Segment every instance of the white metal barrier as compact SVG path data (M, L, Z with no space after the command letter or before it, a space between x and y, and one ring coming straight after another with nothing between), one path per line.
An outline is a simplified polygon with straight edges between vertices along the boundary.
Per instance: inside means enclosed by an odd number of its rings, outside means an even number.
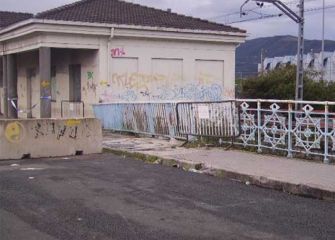
M215 137L231 138L234 140L239 134L239 115L238 106L236 107L235 100L226 100L228 101L206 102L183 102L177 103L176 107L177 119L177 129L180 134L185 135Z

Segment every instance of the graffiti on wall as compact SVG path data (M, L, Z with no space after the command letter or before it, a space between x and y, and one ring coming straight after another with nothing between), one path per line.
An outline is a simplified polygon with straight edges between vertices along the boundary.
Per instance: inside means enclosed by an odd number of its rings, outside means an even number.
M117 100L127 101L148 100L193 100L206 101L204 100L213 101L223 100L223 91L221 86L217 84L206 85L188 84L184 86L175 86L171 88L167 86L163 87L158 87L151 91L149 90L141 91L139 92L133 89L126 89L121 91L117 94L113 94L113 92L105 89L101 96L103 102L109 102Z
M121 72L114 72L109 81L100 81L101 94L98 102L128 101L140 101L163 100L187 100L210 101L215 101L233 98L235 97L235 90L224 88L221 73L213 73L209 71L204 71L198 72L195 81L183 81L183 77L182 74L151 74L135 72ZM124 56L126 51L122 48L114 48L112 51L112 56Z
M124 49L125 48L114 48L112 49L111 50L111 56L114 57L121 57L126 55L126 53Z
M30 129L32 130L34 134L34 138L36 139L47 136L52 135L58 140L60 140L63 138L77 139L79 136L83 136L89 137L91 136L91 132L89 127L87 124L81 128L81 133L79 127L81 123L81 120L74 119L72 120L68 120L64 122L44 122L42 123L38 122Z
M97 84L95 83L94 72L92 71L87 71L86 80L86 86L83 87L84 92L85 91L94 93L95 97L97 93L96 94L97 88Z
M223 98L226 99L234 99L235 97L235 89L231 89L227 88L228 89L224 89Z
M212 76L214 75L208 73L200 72L197 77L197 81L199 83L197 84L204 85L210 84L214 82L215 76Z
M153 85L159 83L173 82L177 82L181 80L183 76L174 74L170 76L168 76L161 74L154 74L132 73L125 73L121 74L115 73L112 76L112 84L117 87L121 87L140 90L141 89L148 89Z
M7 125L5 129L5 136L8 141L12 143L17 143L21 142L25 135L25 129L23 125L21 123L17 122L13 122L8 124Z
M31 122L31 124L27 121L23 122L15 121L7 124L4 129L4 134L5 138L9 143L16 144L21 144L24 140L28 138L41 139L42 141L54 139L61 141L64 139L71 139L75 140L85 138L89 138L94 134L88 123L79 119L70 119L65 121L42 121L44 120Z
M216 101L222 99L222 88L219 84L204 85L190 84L186 84L188 85L180 86L169 87L167 86L163 87L159 87L152 93L148 91L146 92L141 92L142 97L147 97L151 100L199 100L203 101L207 100L212 101ZM125 100L122 94L119 96Z

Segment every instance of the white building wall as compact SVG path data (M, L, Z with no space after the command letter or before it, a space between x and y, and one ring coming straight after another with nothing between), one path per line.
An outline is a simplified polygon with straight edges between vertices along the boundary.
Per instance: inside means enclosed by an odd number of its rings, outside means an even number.
M79 35L68 33L51 33L33 34L24 38L7 41L4 54L18 54L18 89L20 118L28 117L27 92L27 68L36 68L36 75L33 81L33 95L32 104L37 106L31 111L34 118L40 117L40 88L38 47L50 47L52 51L52 66L56 66L56 76L52 83L52 117L61 117L61 100L69 100L69 64L81 64L81 83L82 99L85 103L85 116L93 116L92 104L125 101L162 101L191 100L221 100L235 97L235 53L237 42L242 39L232 37L225 42L218 38L211 41L185 40L154 38L136 38L132 36L113 36L104 30L104 37L92 34L87 36L83 34ZM169 33L176 37L176 33Z
M235 47L234 45L171 41L117 39L113 39L110 46L109 59L110 57L110 73L106 82L103 78L99 83L99 102L132 101L182 100L220 100L226 98L233 98L235 90L235 78L234 74L235 68Z

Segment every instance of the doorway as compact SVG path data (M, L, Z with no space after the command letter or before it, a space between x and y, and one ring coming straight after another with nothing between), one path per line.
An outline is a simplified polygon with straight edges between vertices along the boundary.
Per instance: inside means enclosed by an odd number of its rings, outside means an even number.
M69 66L69 84L70 82L69 91L69 100L72 102L80 102L81 100L81 65L79 64L74 64Z

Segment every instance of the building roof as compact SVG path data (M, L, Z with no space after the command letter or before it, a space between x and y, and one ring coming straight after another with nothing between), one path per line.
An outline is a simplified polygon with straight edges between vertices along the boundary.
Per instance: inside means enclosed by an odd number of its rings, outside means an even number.
M228 32L245 33L245 31L233 27L204 20L157 9L119 0L82 0L80 1L36 14L35 18L39 19L86 22L93 23L99 23L142 26L171 28L195 30L224 31Z
M10 12L4 11L0 11L0 29L8 26L21 21L28 19L33 17L33 14L27 13Z

